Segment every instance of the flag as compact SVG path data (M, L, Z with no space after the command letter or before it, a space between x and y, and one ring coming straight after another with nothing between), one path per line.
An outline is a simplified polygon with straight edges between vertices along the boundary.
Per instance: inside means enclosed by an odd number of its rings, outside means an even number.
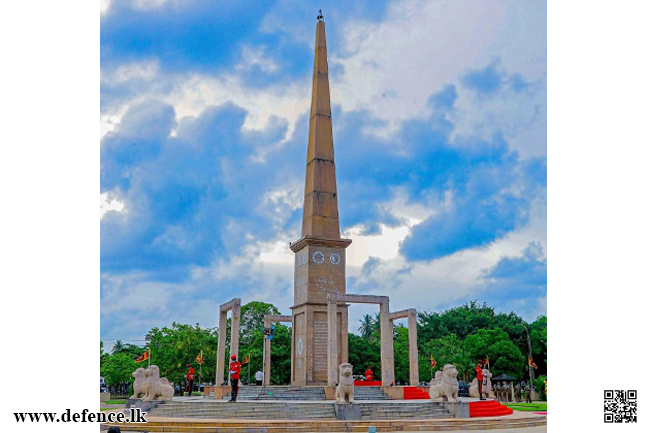
M487 355L486 360L485 362L487 367L485 367L489 369L489 355L488 357Z
M242 361L242 365L244 365L248 363L249 361L250 354L248 354L245 358L243 362Z
M142 362L147 360L148 358L149 360L149 351L147 350L144 354L135 360L136 363Z
M202 349L199 354L198 354L196 358L196 362L200 365L202 365L203 359Z
M435 368L435 366L437 363L431 354L430 358L431 368Z
M528 365L536 369L537 369L537 365L533 362L532 357L529 357L528 360Z

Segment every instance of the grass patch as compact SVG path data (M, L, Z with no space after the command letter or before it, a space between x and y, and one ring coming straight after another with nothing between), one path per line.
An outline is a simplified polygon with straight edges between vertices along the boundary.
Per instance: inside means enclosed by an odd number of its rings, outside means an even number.
M106 404L126 404L126 400L110 400L103 402Z
M506 406L514 410L521 411L547 411L547 403L513 403L511 404L506 404Z

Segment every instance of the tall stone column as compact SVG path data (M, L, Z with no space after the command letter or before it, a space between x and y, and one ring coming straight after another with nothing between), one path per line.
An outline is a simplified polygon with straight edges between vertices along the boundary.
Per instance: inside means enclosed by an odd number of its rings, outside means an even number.
M266 387L270 385L271 359L271 341L264 335L263 358L263 383ZM271 322L265 319L264 323L264 327L267 328L271 327Z
M419 382L418 350L417 343L417 314L415 309L410 309L408 316L409 344L409 358L410 380L411 386L418 386Z
M219 329L218 342L217 355L216 374L215 378L216 386L220 386L224 379L225 347L226 340L227 322L227 311L220 311L219 318Z
M241 306L240 302L235 302L232 308L231 334L230 355L237 355L239 360L238 348L239 350L239 338L240 316L240 312Z
M337 366L338 356L338 337L337 324L338 320L337 313L337 303L334 296L328 295L327 318L328 316L328 349L327 353L328 357L328 364L327 386L336 386L337 380L338 364Z
M394 362L393 339L392 321L390 319L389 301L385 300L380 305L380 320L381 342L381 360L382 386L390 386L391 382L394 381Z

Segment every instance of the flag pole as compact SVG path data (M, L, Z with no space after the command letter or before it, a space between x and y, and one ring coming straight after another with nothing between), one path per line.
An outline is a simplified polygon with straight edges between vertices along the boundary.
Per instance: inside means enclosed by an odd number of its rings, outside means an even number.
M151 364L151 348L148 349L149 354L148 359L148 366L152 365Z
M202 369L203 358L202 355L202 351L201 349L200 358L201 362L200 363L199 382L199 392L200 390L201 381Z

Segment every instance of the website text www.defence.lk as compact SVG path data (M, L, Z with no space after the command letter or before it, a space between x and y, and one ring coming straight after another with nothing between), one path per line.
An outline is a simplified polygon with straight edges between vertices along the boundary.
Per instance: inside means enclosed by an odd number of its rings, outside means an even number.
M58 413L38 412L22 412L14 413L17 422L88 422L111 423L147 423L146 417L146 412L142 412L140 408L130 408L130 413L128 417L124 412L92 412L86 408L80 412L71 412L70 408L60 415Z

